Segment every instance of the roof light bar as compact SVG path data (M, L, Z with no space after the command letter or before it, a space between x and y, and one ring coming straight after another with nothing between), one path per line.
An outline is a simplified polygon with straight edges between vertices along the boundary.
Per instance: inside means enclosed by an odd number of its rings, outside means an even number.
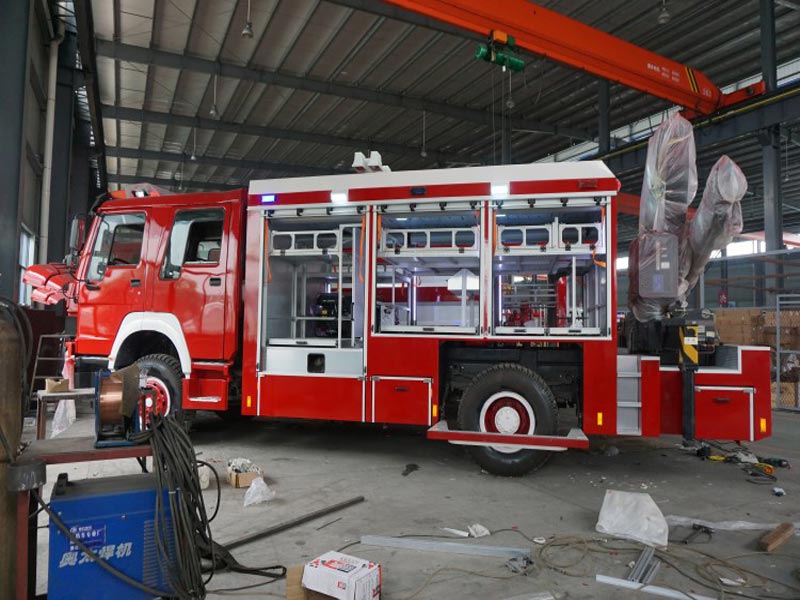
M491 192L491 196L495 197L508 196L510 191L510 187L509 184L491 184L490 190Z

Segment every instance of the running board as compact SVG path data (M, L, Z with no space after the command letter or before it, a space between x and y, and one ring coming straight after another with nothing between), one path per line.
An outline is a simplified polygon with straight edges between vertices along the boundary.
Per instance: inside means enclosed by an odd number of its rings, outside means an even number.
M589 449L589 440L581 429L572 428L566 436L555 436L493 433L459 430L450 430L446 422L441 420L427 430L427 437L430 439L447 441L452 444L462 445L493 446L499 445L517 447L521 449L532 449L554 451L564 451L570 448Z

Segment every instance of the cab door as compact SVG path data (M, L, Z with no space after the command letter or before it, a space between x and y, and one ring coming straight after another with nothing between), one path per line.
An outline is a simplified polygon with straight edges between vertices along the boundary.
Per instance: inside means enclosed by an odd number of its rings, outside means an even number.
M228 358L231 351L228 338L235 329L232 297L235 286L235 268L229 268L228 264L235 265L235 247L229 248L229 236L234 205L218 203L206 206L177 207L169 210L165 245L160 254L160 264L151 279L152 295L148 301L149 311L171 313L176 316L182 328L190 356L195 360L223 360Z
M97 219L91 246L91 253L80 276L78 287L78 300L76 348L78 353L92 355L108 355L123 319L128 313L142 311L144 304L144 283L146 279L146 263L143 245L146 235L146 213L140 212L105 213Z

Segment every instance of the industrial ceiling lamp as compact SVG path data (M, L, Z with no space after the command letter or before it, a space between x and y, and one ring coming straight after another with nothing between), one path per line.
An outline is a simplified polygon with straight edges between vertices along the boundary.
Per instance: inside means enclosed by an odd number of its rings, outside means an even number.
M190 158L191 161L195 161L197 160L196 151L196 128L194 128L193 131L193 149Z
M426 143L426 111L423 111L422 120L422 142L420 154L422 158L427 158Z
M670 22L671 16L666 5L666 0L662 0L662 7L657 19L660 25L665 25Z
M247 11L246 22L243 29L241 33L242 37L252 39L254 35L252 26L251 17L251 1L249 0L247 2Z
M217 104L217 75L214 75L213 92L213 102L209 112L210 117L216 119L219 115Z

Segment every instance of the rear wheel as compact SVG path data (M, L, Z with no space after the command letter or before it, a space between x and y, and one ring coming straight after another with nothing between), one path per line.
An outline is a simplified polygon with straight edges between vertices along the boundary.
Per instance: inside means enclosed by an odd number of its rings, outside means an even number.
M155 392L155 399L149 400L145 407L144 424L149 423L151 414L171 415L188 429L195 411L185 411L182 406L182 386L183 374L178 360L168 354L152 354L142 357L136 361L140 371L146 373L146 386Z
M507 363L490 367L475 377L464 393L458 411L458 425L460 429L493 433L555 435L558 427L556 401L550 389L542 378L532 371L517 364ZM542 450L518 449L512 446L498 445L494 446L469 446L468 450L481 467L494 474L506 476L519 476L539 469L550 458L551 452Z

